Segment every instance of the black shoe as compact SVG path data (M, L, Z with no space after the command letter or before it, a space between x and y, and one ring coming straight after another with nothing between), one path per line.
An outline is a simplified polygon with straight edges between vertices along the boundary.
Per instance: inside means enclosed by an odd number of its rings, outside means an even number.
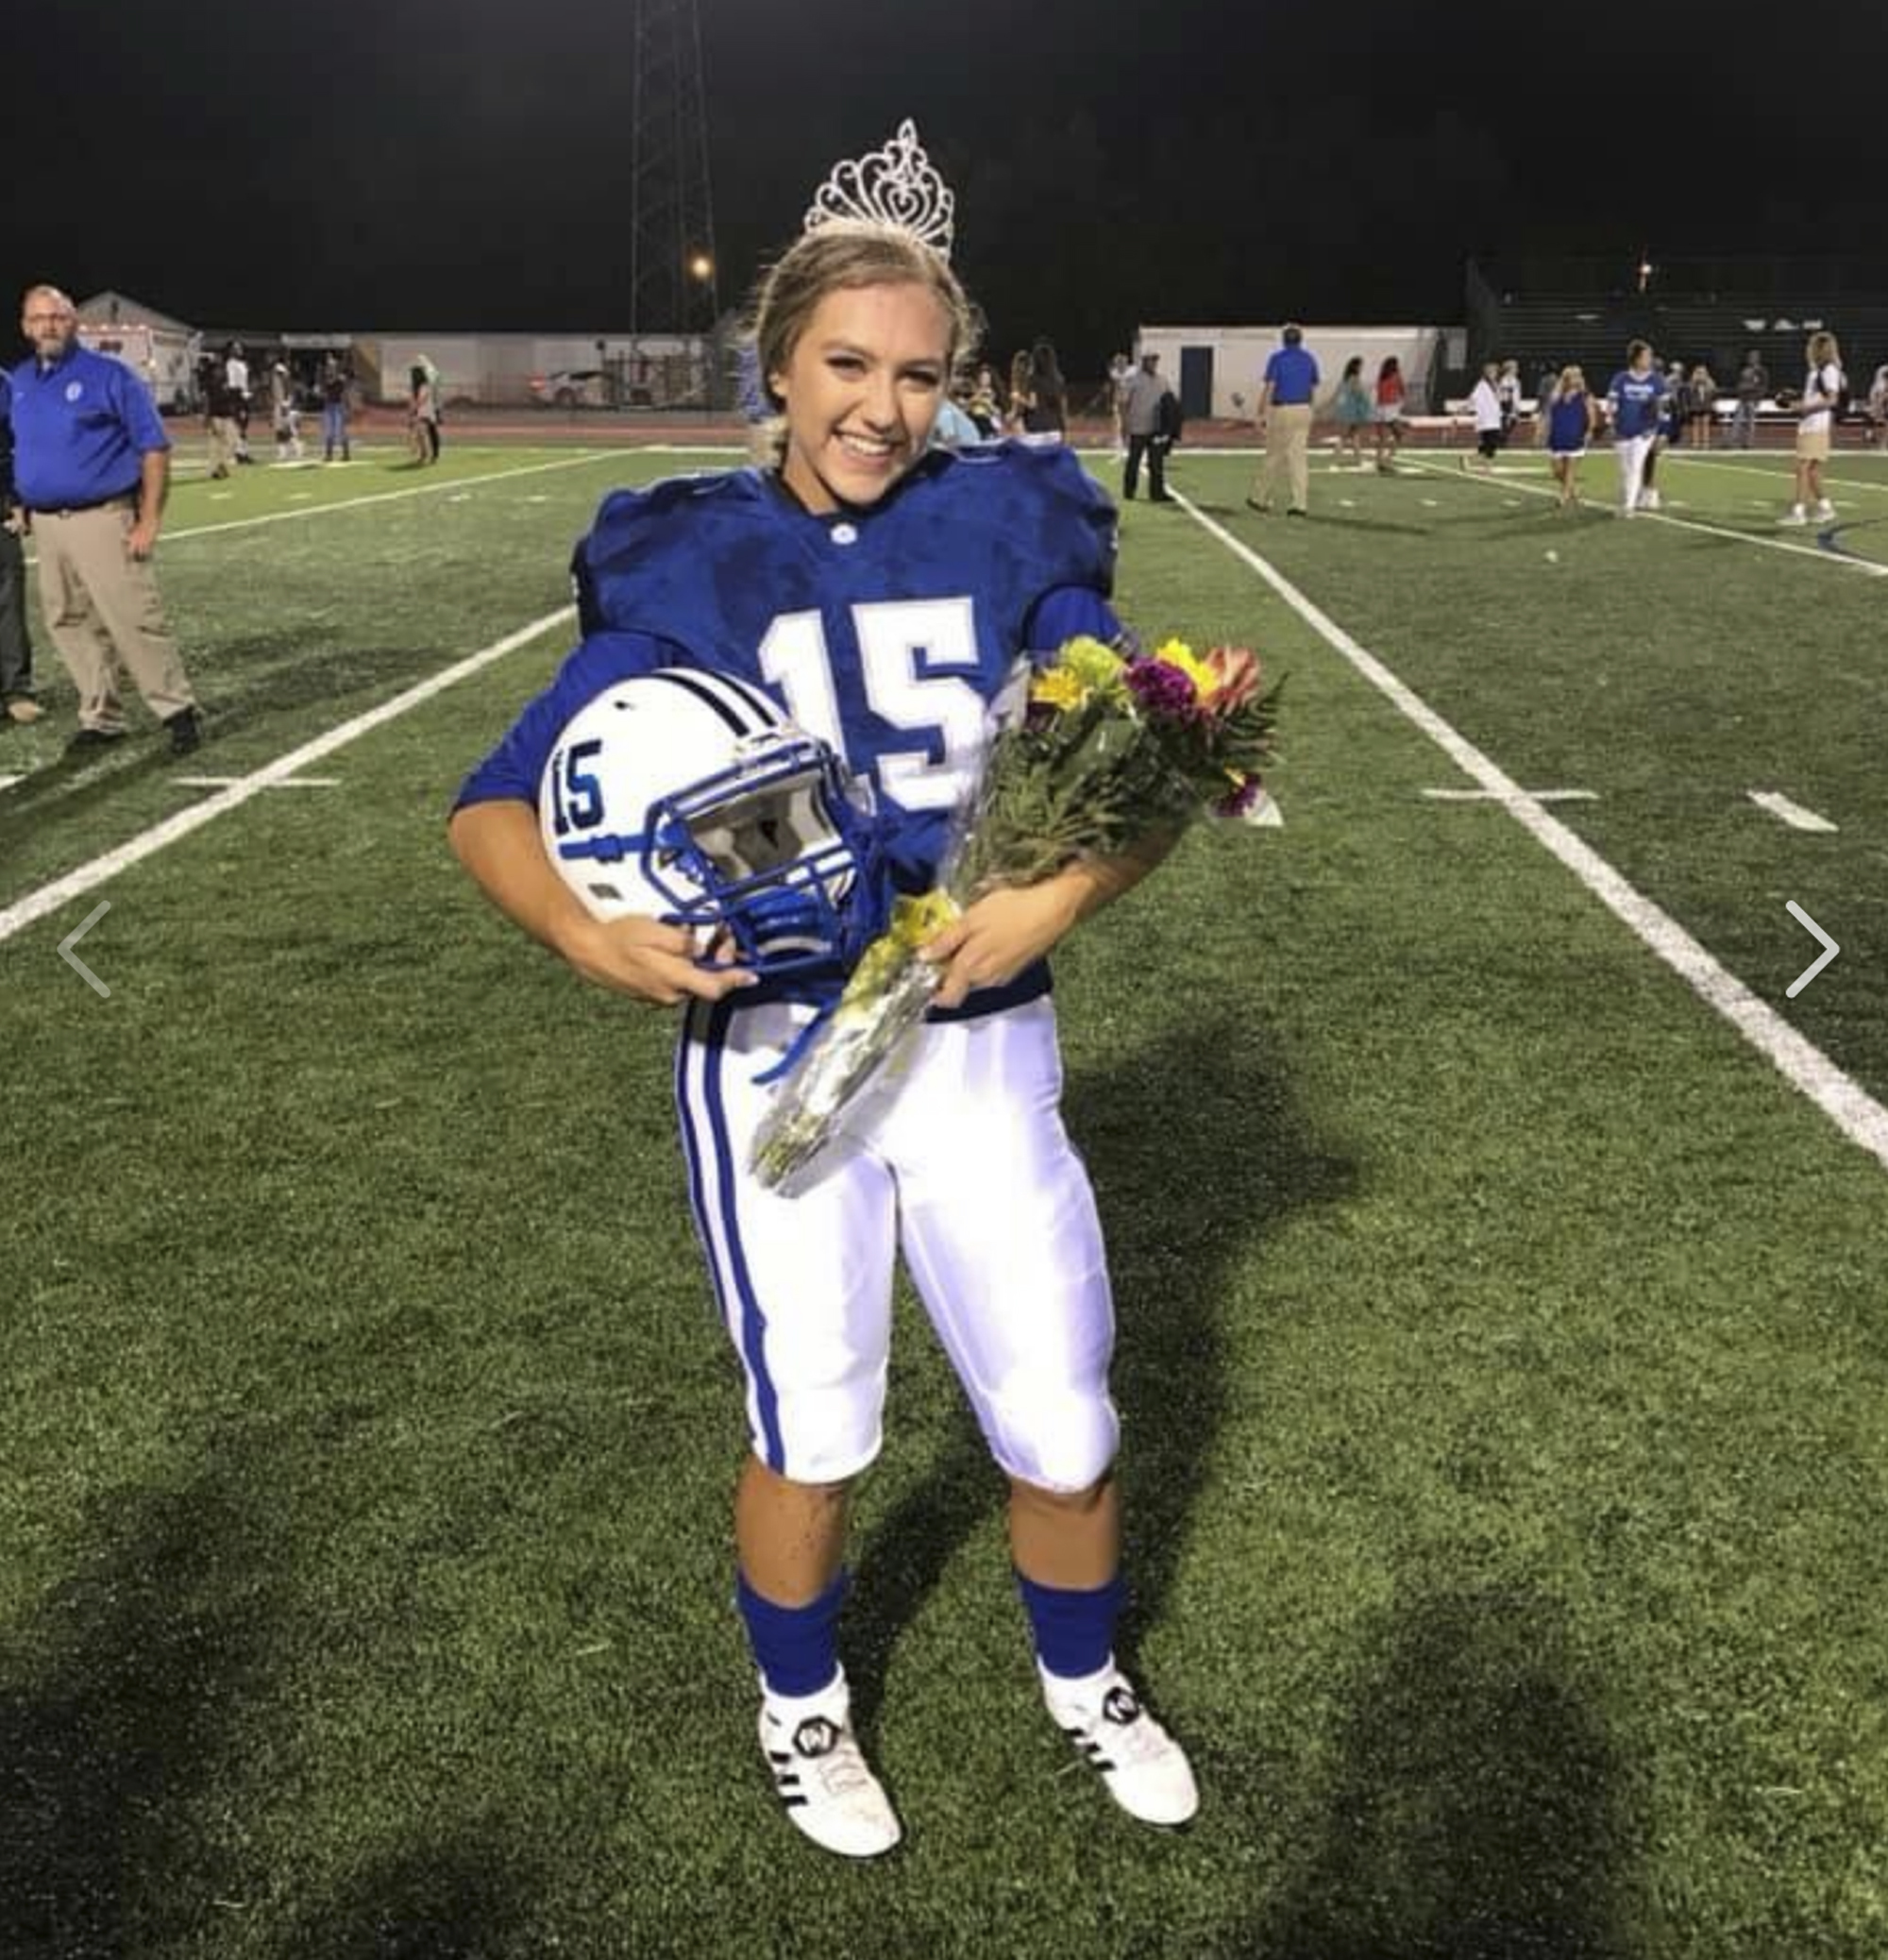
M1261 514L1270 515L1271 506L1259 502L1248 496L1244 500L1247 507Z
M1304 507L1288 507L1287 517L1294 517L1303 518L1307 516L1308 513Z
M200 721L197 710L192 706L165 718L161 725L169 731L169 749L173 756L188 755L195 751L201 744Z
M1169 493L1162 492L1152 495L1149 500L1159 503L1172 503L1178 500Z
M64 752L69 756L81 755L112 746L125 738L122 731L114 732L82 726L67 742Z

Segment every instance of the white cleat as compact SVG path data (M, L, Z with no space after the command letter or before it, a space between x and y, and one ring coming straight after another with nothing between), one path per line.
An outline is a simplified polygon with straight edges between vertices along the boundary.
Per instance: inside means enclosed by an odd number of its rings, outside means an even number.
M794 1826L822 1849L846 1857L866 1858L884 1854L899 1843L902 1833L885 1793L868 1764L850 1725L849 1697L842 1675L834 1688L782 1714L778 1703L764 1700L759 1718L759 1741L779 1798Z
M1820 524L1832 523L1836 517L1835 506L1829 501L1824 498L1816 507L1814 513L1814 520Z
M1801 527L1806 525L1809 520L1806 512L1800 504L1777 520L1780 525L1788 527Z
M1098 1771L1114 1800L1138 1821L1174 1828L1192 1819L1200 1805L1197 1786L1186 1753L1162 1726L1144 1710L1132 1684L1117 1666L1088 1681L1072 1683L1043 1674L1044 1694L1052 1715L1082 1754Z

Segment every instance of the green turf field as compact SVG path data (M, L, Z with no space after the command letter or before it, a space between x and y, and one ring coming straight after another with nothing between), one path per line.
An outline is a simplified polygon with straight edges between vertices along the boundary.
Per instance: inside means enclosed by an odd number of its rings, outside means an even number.
M1121 1817L1041 1714L1005 1562L998 1483L921 1319L905 1306L885 1456L864 1486L845 1644L859 1715L908 1833L882 1867L842 1867L787 1829L764 1784L731 1588L726 1493L744 1441L735 1383L685 1218L662 1015L587 991L481 904L444 843L451 790L565 649L568 549L603 491L678 460L506 449L180 485L160 576L207 716L205 747L179 768L148 735L82 769L58 763L73 703L39 631L48 717L1 738L0 989L8 1060L0 1476L0 1954L25 1956L1278 1956L1278 1960L1795 1960L1888 1953L1888 465L1841 456L1829 533L1778 532L1788 467L1775 456L1669 459L1666 520L1553 515L1532 455L1482 481L1437 454L1392 479L1318 468L1307 524L1246 510L1251 459L1180 451L1181 507L1124 513L1121 603L1146 631L1250 641L1286 680L1280 829L1208 832L1057 955L1070 1124L1095 1173L1116 1272L1135 1662L1201 1772L1200 1821L1163 1838ZM543 631L354 734L350 724L542 620ZM1784 990L1817 954L1789 899L1843 951L1794 1002ZM1793 829L1750 796L1776 791L1835 828ZM55 951L104 902L80 948L103 999Z

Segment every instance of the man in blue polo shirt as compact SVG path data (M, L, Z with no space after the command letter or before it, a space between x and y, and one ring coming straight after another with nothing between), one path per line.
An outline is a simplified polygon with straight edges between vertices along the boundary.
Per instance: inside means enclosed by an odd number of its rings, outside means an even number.
M1295 324L1287 324L1282 330L1282 346L1270 357L1259 390L1256 413L1258 434L1265 445L1264 464L1247 505L1261 512L1270 512L1280 477L1290 478L1288 515L1303 517L1308 514L1308 444L1320 375L1315 358L1303 346L1303 329Z
M39 546L41 596L47 630L73 679L78 697L79 728L68 746L69 753L102 749L125 736L118 668L127 668L146 704L167 730L173 754L188 754L200 741L198 711L174 641L166 631L152 562L167 489L169 441L147 390L127 366L78 345L76 309L59 288L37 284L24 296L22 329L35 353L10 374L16 491Z

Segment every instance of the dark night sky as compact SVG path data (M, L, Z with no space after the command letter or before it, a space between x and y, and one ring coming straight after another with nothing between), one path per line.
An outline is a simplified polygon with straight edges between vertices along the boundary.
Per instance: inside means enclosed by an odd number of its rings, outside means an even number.
M1805 32L1771 10L1760 33L1739 33L1729 5L1667 4L1623 31L1613 15L1470 0L1439 9L1365 0L1173 0L1122 7L1102 0L700 0L722 300L739 300L761 255L785 239L834 158L876 146L907 113L959 193L957 262L989 314L996 349L1048 331L1079 371L1146 320L1458 320L1466 255L1576 250L1610 254L1882 252L1888 8L1824 14L1825 72L1810 74ZM255 0L143 0L135 10L44 7L8 35L7 134L12 182L0 212L0 279L49 277L78 294L113 285L197 324L301 329L615 329L627 323L632 33L625 0L346 0L295 8Z

